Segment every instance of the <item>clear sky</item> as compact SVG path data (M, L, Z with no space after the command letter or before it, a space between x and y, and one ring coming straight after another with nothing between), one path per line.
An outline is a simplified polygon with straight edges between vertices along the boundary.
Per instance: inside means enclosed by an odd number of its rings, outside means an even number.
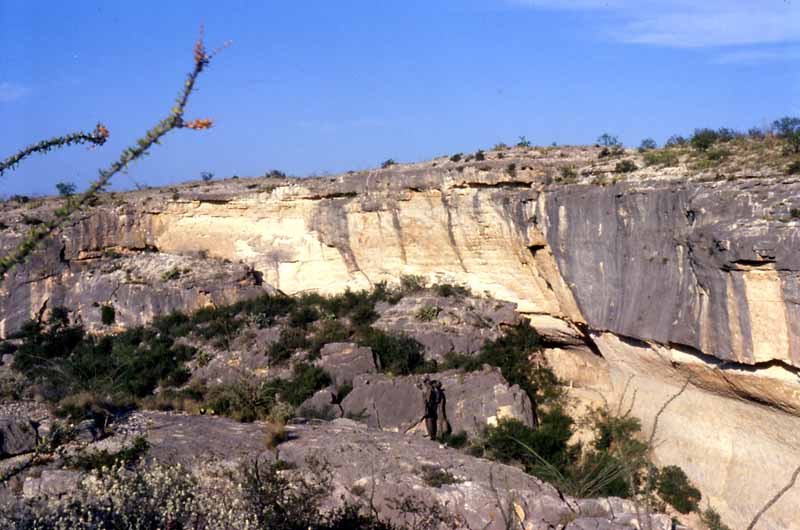
M228 39L233 42L201 77L186 117L215 119L212 131L177 131L113 183L116 189L132 188L135 182L155 186L195 179L205 170L218 176L257 176L274 167L299 176L373 167L388 158L407 162L514 142L522 134L539 145L592 143L603 131L615 134L629 146L649 136L661 143L671 134L705 126L747 129L785 115L800 115L800 0L453 0L131 1L0 0L0 159L39 139L105 123L112 137L100 150L74 147L31 160L0 179L0 195L53 193L56 181L73 181L81 189L124 148L167 113L192 62L191 49L202 21L210 49Z

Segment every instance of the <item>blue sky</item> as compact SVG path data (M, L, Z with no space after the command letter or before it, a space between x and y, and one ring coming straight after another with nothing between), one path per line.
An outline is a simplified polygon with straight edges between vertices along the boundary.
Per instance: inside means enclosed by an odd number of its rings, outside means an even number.
M212 131L177 131L113 183L115 189L133 188L134 182L156 186L197 178L203 170L220 176L257 176L274 167L299 176L374 167L383 160L414 161L448 153L472 151L525 136L538 145L592 143L601 132L616 134L630 146L649 136L662 143L669 135L702 126L748 128L787 114L800 115L800 0L391 0L90 2L0 0L0 158L38 139L106 123L112 139L100 149L71 148L31 160L0 179L0 195L53 193L57 181L72 181L82 188L125 147L168 111L191 64L191 51L200 22L205 24L208 47L233 41L202 76L187 115L215 119Z

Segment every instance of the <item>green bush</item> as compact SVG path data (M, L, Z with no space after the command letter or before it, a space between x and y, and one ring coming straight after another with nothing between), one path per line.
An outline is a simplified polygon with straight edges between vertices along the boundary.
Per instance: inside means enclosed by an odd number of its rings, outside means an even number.
M446 470L436 466L427 465L423 465L421 469L422 478L426 485L430 487L437 488L447 485L457 484L457 483L463 482Z
M65 197L71 196L75 194L77 188L75 184L70 182L59 182L56 184L56 188L60 196Z
M182 272L176 266L164 272L161 276L161 281L166 282L174 280L180 278Z
M309 342L306 337L306 330L301 328L293 328L283 328L280 333L279 339L268 347L267 356L270 365L275 365L289 360L294 353L298 350L303 349L309 346Z
M604 133L598 137L597 142L601 145L608 147L618 147L622 145L617 136L611 135L607 133Z
M485 159L485 154L483 150L478 150L475 154L475 160L478 161L484 161Z
M488 428L485 435L484 450L491 458L506 463L517 462L523 465L527 472L546 479L550 477L542 466L541 458L557 469L560 473L566 473L570 465L576 460L579 448L567 444L573 433L573 420L558 406L542 415L542 421L538 429L533 429L516 419L504 418L499 420L496 426Z
M318 354L326 344L347 341L350 337L350 332L339 320L326 320L319 323L311 338L308 345L309 351L313 354Z
M81 325L70 325L67 311L56 308L45 326L32 322L23 327L23 342L15 357L15 366L31 381L39 385L49 399L56 401L70 394L85 392L106 396L129 397L143 397L149 394L161 383L181 384L188 378L185 363L193 358L196 349L176 343L172 335L149 328L134 328L119 334L99 337L85 335Z
M664 167L669 167L676 166L679 162L679 157L675 152L669 149L666 149L658 151L650 151L644 154L644 161L646 166L654 166L656 165Z
M638 149L639 152L643 152L656 149L657 148L657 144L654 139L650 138L646 138L642 140Z
M632 172L638 169L634 162L630 160L623 160L618 162L615 166L615 171L619 173L627 173Z
M362 345L370 347L378 361L381 371L397 375L402 375L422 372L429 368L424 358L422 345L414 339L402 334L392 334L372 328L363 331L359 341Z
M316 392L331 384L330 376L323 370L315 366L305 363L301 363L294 366L292 379L287 381L282 381L278 385L279 392L282 398L290 404L294 406L299 406Z
M456 449L460 449L466 447L469 441L468 436L466 432L462 430L455 433L442 433L440 439L441 442L448 446Z
M390 158L381 163L381 168L385 169L397 164L398 163L394 160Z
M293 327L297 327L305 329L308 325L316 321L321 317L318 311L315 307L307 305L303 305L294 308L289 315L289 325Z
M800 174L800 160L795 160L788 165L786 169L786 175L793 175Z
M711 507L702 512L701 517L702 522L707 525L709 530L730 530L732 529L723 523L721 517L717 511Z
M687 139L681 135L671 135L665 143L665 147L670 147L683 146L688 143Z
M427 282L423 276L415 275L400 275L400 289L405 294L412 294L423 290L427 287Z
M560 168L560 177L556 179L557 182L564 183L568 184L577 181L578 175L577 171L574 166L564 166Z
M471 293L468 287L459 284L441 283L433 286L434 293L438 296L443 297L462 297L469 296Z
M701 151L705 151L715 144L720 139L719 134L715 130L707 128L700 129L696 129L689 141L690 145L697 150Z
M685 514L693 511L697 511L701 497L701 492L690 483L684 471L679 466L666 466L659 472L657 490L660 497L671 505L681 513Z
M415 318L420 321L427 322L435 320L440 312L440 308L436 306L428 305L424 305L418 309L415 313Z
M785 140L790 151L794 153L800 153L800 118L794 117L785 117L773 122L773 129L778 137Z
M706 158L709 160L718 162L723 160L727 158L731 155L731 151L725 149L719 148L714 149L708 149L706 152Z
M101 321L104 325L108 326L114 324L116 319L116 315L114 307L109 305L103 305L100 307L101 315Z
M457 162L461 161L462 157L462 153L457 153L449 157L449 160L452 162Z

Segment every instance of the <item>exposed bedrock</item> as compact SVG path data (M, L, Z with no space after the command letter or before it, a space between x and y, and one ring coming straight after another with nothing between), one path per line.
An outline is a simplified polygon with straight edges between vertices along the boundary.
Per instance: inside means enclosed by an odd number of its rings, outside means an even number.
M502 162L448 167L417 166L326 178L281 181L239 180L118 195L95 208L5 281L0 294L0 333L7 334L48 306L66 304L79 311L84 321L101 330L99 304L114 305L120 326L135 324L172 309L190 309L252 295L273 287L290 294L307 291L336 292L412 274L468 285L475 293L514 303L550 341L561 344L547 355L560 371L573 372L576 388L601 392L609 402L619 398L630 374L638 392L633 412L648 426L667 397L680 388L682 376L693 374L692 385L661 417L656 455L665 463L679 463L736 527L788 480L787 471L797 465L800 400L800 229L800 178L768 176L703 182L696 179L665 180L662 176L604 186L544 184L578 155L568 151L523 159L512 153ZM20 218L33 213L4 206L0 218L9 227L0 233L0 249L7 249L24 231ZM787 496L761 519L768 528L786 528L798 499ZM179 278L165 281L163 274L178 267Z

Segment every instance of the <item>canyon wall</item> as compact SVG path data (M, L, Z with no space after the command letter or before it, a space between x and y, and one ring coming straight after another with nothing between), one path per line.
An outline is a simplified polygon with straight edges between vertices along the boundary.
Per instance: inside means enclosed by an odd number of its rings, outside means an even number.
M590 149L513 151L506 159L457 164L444 160L383 170L304 180L243 179L108 196L7 279L0 292L0 333L7 335L49 307L69 305L95 330L101 331L98 305L113 305L119 327L140 324L161 313L222 303L274 289L290 294L308 291L332 292L362 288L409 273L468 285L473 291L516 303L554 346L556 368L578 391L599 392L609 401L629 400L648 432L661 405L690 379L689 386L660 417L655 455L662 464L680 464L729 523L739 528L787 479L800 460L800 220L792 214L800 207L800 178L773 175L707 180L689 175L646 173L608 185L554 183L561 167L586 165L598 155ZM54 201L46 201L33 210L4 205L0 218L8 227L0 237L0 250L10 247L24 231L24 216L46 216ZM800 487L788 493L764 518L764 528L792 528Z

